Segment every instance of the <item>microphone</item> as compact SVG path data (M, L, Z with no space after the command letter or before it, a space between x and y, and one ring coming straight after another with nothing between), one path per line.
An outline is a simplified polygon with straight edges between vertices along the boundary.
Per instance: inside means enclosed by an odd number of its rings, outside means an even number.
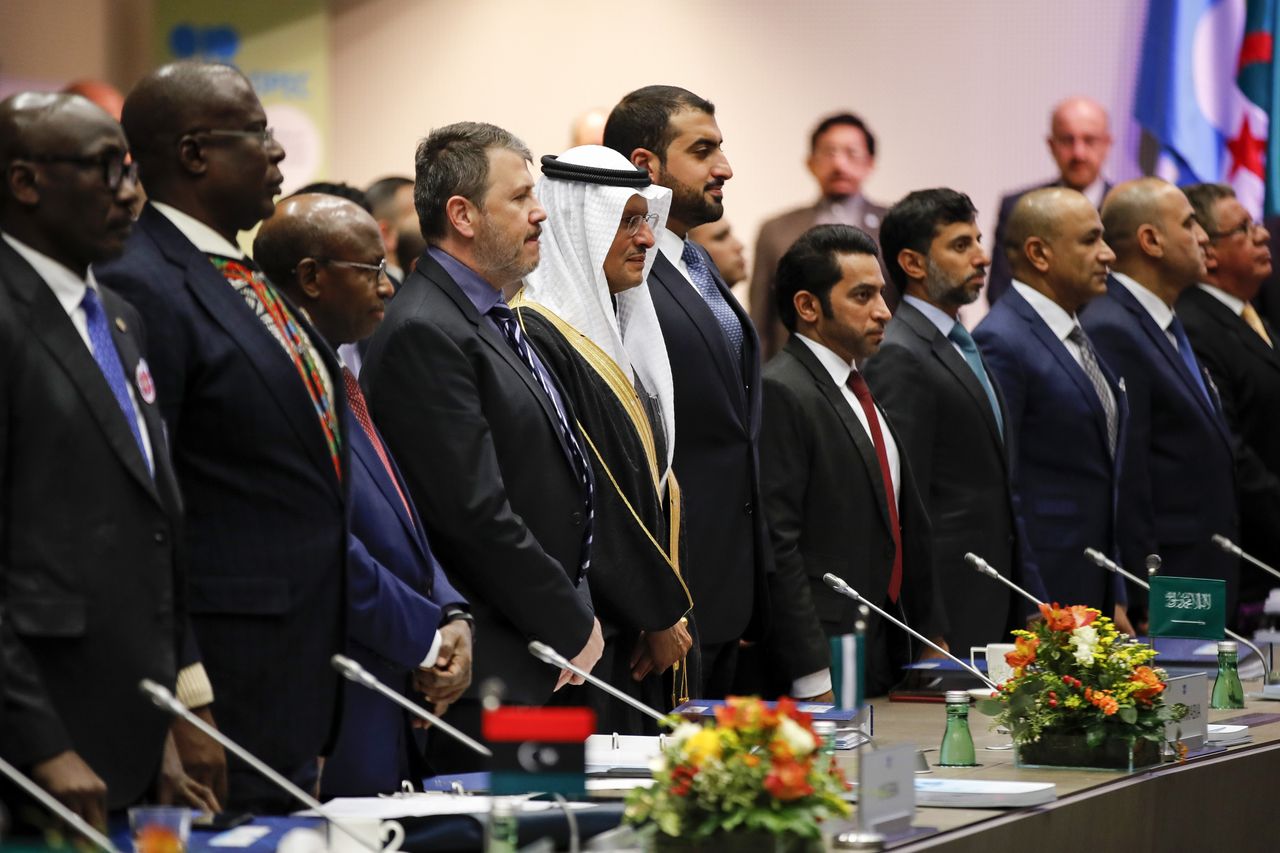
M427 711L398 692L388 687L354 660L341 654L334 654L331 658L331 664L341 675L353 682L381 694L420 718L430 723L473 751L485 757L492 757L492 751L439 717Z
M1038 606L1042 606L1044 603L1022 588L1003 576L982 558L971 552L964 554L964 561L981 574L998 581Z
M361 847L374 853L381 853L382 848L377 844L368 842L343 822L332 817L322 803L269 766L223 733L194 714L175 698L170 690L150 679L144 678L139 683L139 688L160 709L185 720L244 761L260 774L323 817L332 825L351 838Z
M1212 542L1227 553L1245 560L1279 578L1280 578L1280 571L1249 554L1229 539L1219 534L1214 534L1211 538Z
M38 801L51 812L107 853L120 853L108 837L104 835L73 811L68 808L51 794L3 759L0 759L0 773L9 779Z
M1146 556L1144 563L1147 571L1148 577L1155 577L1162 565L1162 558L1157 554L1152 553Z
M1085 556L1100 567L1123 576L1143 588L1149 590L1150 584L1127 571L1095 549L1087 547L1084 552ZM1259 660L1266 661L1267 659L1262 653L1261 649L1249 640L1231 630L1224 627L1224 633L1228 636L1251 649L1259 656ZM1149 555L1147 559L1149 568L1152 557L1157 555ZM1267 675L1264 674L1263 682L1267 684Z
M905 623L897 619L862 596L842 579L831 573L825 573L822 580L836 592L865 605L889 621L953 661L994 690L998 690L997 685L977 669L941 647Z
M529 652L543 662L562 669L566 669L617 699L627 704L664 725L672 725L667 717L649 706L628 695L607 682L576 666L545 643L538 640L531 640L528 645Z

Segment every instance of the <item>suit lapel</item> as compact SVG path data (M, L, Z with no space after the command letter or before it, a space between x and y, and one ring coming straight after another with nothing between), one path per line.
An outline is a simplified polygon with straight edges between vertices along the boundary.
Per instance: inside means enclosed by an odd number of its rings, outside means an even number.
M414 542L420 553L424 552L424 544L415 525L415 520L407 515L405 505L396 489L397 484L391 481L389 473L378 456L373 444L353 417L349 421L349 428L351 455L355 462L363 467L376 486L382 498L389 506L409 539ZM400 485L407 500L409 492L407 488L401 481Z
M1236 336L1250 353L1274 369L1280 370L1280 355L1261 338L1241 317L1211 295L1196 287L1185 294L1183 299L1189 299L1193 305L1207 316L1223 326L1224 330ZM1275 339L1272 331L1267 329L1274 343ZM1264 328L1268 327L1264 320Z

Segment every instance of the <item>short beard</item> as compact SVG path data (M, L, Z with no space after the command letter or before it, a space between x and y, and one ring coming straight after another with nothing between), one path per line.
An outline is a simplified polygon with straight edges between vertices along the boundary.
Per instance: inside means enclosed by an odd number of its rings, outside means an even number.
M951 280L933 261L930 257L926 256L926 275L924 284L927 295L932 302L940 306L951 306L958 307L970 304L976 301L979 293L972 293L964 287L968 278L963 278L958 281Z
M536 268L538 259L529 262L522 259L523 240L512 248L501 244L488 223L487 219L482 216L479 221L473 246L475 260L484 272L484 277L492 283L503 287L522 279Z
M667 173L661 166L656 184L671 190L672 195L669 218L673 218L691 228L704 224L718 221L723 216L723 202L708 197L705 193L705 186L701 188L693 188L681 183Z

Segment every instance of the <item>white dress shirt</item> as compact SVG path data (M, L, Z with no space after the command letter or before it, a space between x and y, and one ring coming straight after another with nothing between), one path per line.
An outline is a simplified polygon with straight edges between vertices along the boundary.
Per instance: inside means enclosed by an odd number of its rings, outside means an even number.
M1079 346L1069 339L1069 335L1078 323L1078 318L1068 313L1059 305L1041 292L1014 278L1012 287L1025 299L1058 339L1062 342L1078 365L1084 366Z
M691 287L694 287L688 268L682 257L685 241L669 229L665 227L657 236L658 249L672 264L689 283Z
M864 409L847 385L849 377L856 368L823 344L798 333L796 338L807 346L828 373L862 426L869 440L874 442ZM796 678L791 685L791 694L801 699L820 695L833 689L830 669L825 669ZM886 423L883 411L876 404L876 410L881 422L881 432L885 447L896 505L900 498L901 462L899 450Z
M1128 290L1147 312L1162 331L1176 351L1178 350L1177 339L1169 329L1175 316L1173 309L1158 296L1127 275L1113 270L1112 275Z
M1197 287L1212 296L1229 309L1237 316L1241 316L1246 303L1237 297L1207 283L1199 283Z
M2 238L28 262L53 293L91 354L94 352L88 330L86 314L82 304L88 289L92 288L100 297L100 292L91 268L87 270L86 275L83 279L66 266L5 233ZM148 466L154 471L154 458L151 439L133 385L126 375L126 387L134 412Z

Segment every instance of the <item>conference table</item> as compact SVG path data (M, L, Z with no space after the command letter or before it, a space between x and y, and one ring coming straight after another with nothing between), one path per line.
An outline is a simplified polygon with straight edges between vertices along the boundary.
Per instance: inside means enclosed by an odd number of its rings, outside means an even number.
M1016 768L1012 751L988 748L1009 743L1008 735L989 731L991 719L973 709L969 718L979 764L974 768L934 767L930 775L939 777L1055 783L1058 799L1046 805L1017 809L918 808L913 826L936 828L940 832L890 846L890 850L954 852L1051 849L1086 849L1094 853L1105 851L1180 853L1186 851L1280 851L1280 829L1266 824L1280 788L1280 719L1251 727L1252 743L1178 762L1132 772ZM893 702L875 699L875 741L881 747L909 744L934 751L926 755L935 760L945 724L945 709L942 703ZM1245 710L1210 711L1209 723L1224 723L1253 714L1280 717L1280 702L1247 698ZM840 759L851 779L856 775L857 752L845 752ZM1260 682L1245 682L1246 695L1260 689Z

